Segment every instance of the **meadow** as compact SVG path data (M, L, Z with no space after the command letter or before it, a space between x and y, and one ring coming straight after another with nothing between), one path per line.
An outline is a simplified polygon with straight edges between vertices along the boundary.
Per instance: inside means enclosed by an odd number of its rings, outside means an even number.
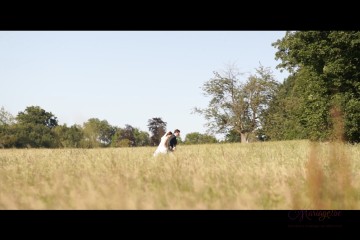
M265 210L276 209L360 209L360 146L345 144L339 142L317 143L303 140L296 141L262 142L243 144L238 143L194 145L179 145L177 151L167 155L151 156L157 147L86 149L0 149L0 209L213 209Z

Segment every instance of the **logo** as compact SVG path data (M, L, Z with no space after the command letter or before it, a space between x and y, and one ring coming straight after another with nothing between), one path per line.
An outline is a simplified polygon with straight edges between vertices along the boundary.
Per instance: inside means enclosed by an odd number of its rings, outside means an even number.
M288 218L291 223L292 224L288 224L288 227L305 227L309 228L328 227L335 228L342 227L342 224L339 224L340 218L342 216L342 212L338 210L290 210L292 211L288 211Z
M335 217L339 217L342 216L341 211L331 210L293 210L295 211L290 211L288 212L288 216L289 220L301 222L310 221L316 221L323 222L327 220Z

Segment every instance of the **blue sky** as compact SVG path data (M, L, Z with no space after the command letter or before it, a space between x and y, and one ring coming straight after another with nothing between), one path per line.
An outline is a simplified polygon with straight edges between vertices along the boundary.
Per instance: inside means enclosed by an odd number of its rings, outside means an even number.
M147 124L149 119L160 116L167 124L167 130L180 129L182 138L192 132L205 133L205 119L200 115L190 113L194 107L206 108L210 99L202 95L201 86L213 76L213 71L220 71L226 68L226 65L235 63L241 73L254 73L260 62L263 66L271 68L277 81L281 82L289 75L274 68L280 62L275 60L276 49L270 44L285 36L285 31L0 31L0 82L1 86L0 105L15 116L29 106L39 106L57 117L60 124L82 124L90 118L106 119L111 125L123 127L127 124L148 132Z

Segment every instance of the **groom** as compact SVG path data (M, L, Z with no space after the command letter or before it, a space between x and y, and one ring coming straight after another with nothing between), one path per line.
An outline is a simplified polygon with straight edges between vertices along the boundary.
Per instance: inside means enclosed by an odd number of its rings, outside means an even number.
M173 152L176 148L177 142L177 138L180 134L180 130L179 129L175 129L173 134L170 138L169 143L169 151Z

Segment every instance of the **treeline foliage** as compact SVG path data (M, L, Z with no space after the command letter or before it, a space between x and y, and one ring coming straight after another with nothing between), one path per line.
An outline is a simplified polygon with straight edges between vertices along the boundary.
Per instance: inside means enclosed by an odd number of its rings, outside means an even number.
M202 134L197 132L193 132L186 135L186 138L184 144L202 144L217 143L218 141L215 137L207 134Z
M50 112L48 112L38 106L31 106L26 108L24 112L19 112L15 118L2 107L0 111L0 147L6 148L10 148L14 147L19 148L29 147L34 148L84 148L107 147L127 147L146 146L150 145L150 137L148 133L135 128L130 125L126 125L122 128L110 125L106 120L100 120L96 118L91 118L81 126L76 124L69 127L65 124L59 126L57 118Z
M360 31L307 31L305 32L287 32L285 37L273 44L277 49L276 58L281 60L278 68L288 70L291 74L280 87L276 96L272 101L264 119L264 130L269 137L274 140L297 139L329 140L333 138L334 132L334 109L339 109L343 123L343 138L349 142L360 142Z
M110 125L106 120L100 120L96 118L90 118L81 125L75 124L71 126L64 125L59 125L57 118L50 112L48 112L38 106L31 106L26 108L23 112L19 112L15 118L2 107L0 110L0 148L87 148L110 147L126 147L149 146L155 146L159 144L161 138L166 131L166 123L159 117L153 118L148 120L148 126L152 136L147 132L141 130L130 125L126 124L124 128ZM188 142L183 142L180 136L177 143L184 143L188 144L197 143L208 143L217 142L215 138L197 133L191 133ZM197 140L193 140L196 134Z

